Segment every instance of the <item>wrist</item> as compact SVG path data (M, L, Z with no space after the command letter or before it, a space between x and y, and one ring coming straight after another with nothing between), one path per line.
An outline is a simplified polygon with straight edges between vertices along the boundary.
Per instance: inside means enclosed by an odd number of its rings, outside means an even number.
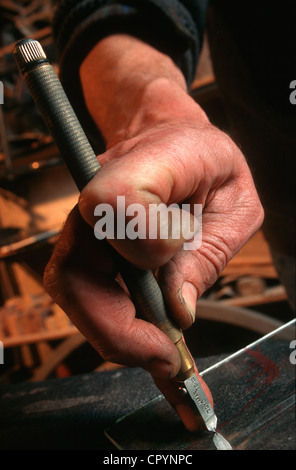
M146 84L142 91L141 98L138 102L134 110L128 125L125 130L125 138L130 138L142 133L149 129L160 127L174 126L181 122L198 121L208 122L206 115L196 102L189 96L187 90L178 83L166 77L157 77Z
M80 76L86 104L92 117L105 139L108 148L123 140L136 136L146 129L175 118L187 118L198 111L198 107L188 95L185 80L182 73L169 57L163 54L148 44L144 43L136 38L120 34L107 37L98 43L88 55L82 64L80 70Z

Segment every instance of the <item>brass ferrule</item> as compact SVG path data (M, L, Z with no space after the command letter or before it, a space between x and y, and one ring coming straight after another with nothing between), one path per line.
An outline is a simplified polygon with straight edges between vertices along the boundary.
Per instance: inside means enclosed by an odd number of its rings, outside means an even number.
M181 365L179 373L177 375L177 379L182 382L193 375L195 372L194 366L194 362L183 340L183 338L180 338L175 344L179 352L181 360Z

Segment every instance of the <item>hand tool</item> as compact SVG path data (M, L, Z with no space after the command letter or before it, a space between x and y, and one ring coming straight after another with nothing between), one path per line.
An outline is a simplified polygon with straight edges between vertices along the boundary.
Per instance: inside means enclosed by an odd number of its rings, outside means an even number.
M34 100L80 192L100 168L97 158L81 126L54 70L47 58L40 43L31 39L23 39L16 44L13 51L15 59ZM195 372L192 358L183 340L182 332L171 321L167 313L164 301L160 288L152 271L137 268L122 257L118 255L120 270L121 275L129 291L137 311L141 313L144 318L158 327L173 341L179 352L181 360L181 367L177 377L182 389L201 416L208 431L215 433L216 447L225 449L224 441L216 431L217 418Z

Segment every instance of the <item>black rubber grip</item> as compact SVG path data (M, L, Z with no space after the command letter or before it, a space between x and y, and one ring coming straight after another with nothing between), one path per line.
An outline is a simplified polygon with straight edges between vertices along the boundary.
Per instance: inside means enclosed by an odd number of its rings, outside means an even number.
M167 315L166 308L162 293L153 273L151 270L142 270L135 267L129 263L123 258L120 258L119 263L120 271L125 283L127 286L136 309L143 318L158 327L162 331L176 344L182 337L181 331L176 327L172 323Z

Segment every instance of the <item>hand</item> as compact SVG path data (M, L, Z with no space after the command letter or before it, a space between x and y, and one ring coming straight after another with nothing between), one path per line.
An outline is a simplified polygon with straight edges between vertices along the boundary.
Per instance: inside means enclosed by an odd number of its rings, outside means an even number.
M263 213L248 166L242 154L227 135L211 125L201 108L191 100L180 84L167 78L156 78L145 84L134 103L130 103L129 111L121 122L103 118L111 107L109 102L103 117L92 99L90 86L86 95L90 110L105 134L108 150L99 158L102 168L81 194L78 206L70 214L45 274L45 288L105 360L132 366L140 366L150 372L159 388L179 414L188 429L194 430L199 424L179 393L173 378L178 373L180 362L175 346L163 333L154 326L135 316L135 309L120 279L111 245L131 262L143 268L158 268L158 278L170 312L180 328L186 329L194 322L196 301L206 289L214 283L228 262L261 225ZM101 203L108 203L116 210L117 195L125 195L126 205L141 203L145 208L154 203L180 203L201 204L203 208L202 227L202 246L196 251L182 251L183 239L132 240L96 240L92 227L95 223L94 208ZM210 392L203 382L204 389L212 402Z

